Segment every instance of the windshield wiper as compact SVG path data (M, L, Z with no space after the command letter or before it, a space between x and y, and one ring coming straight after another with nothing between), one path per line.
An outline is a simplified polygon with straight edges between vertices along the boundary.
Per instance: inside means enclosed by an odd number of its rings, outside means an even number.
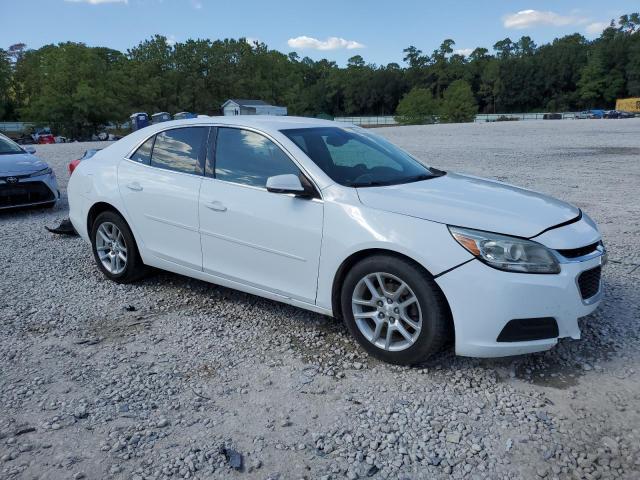
M356 188L364 187L385 186L389 185L391 184L387 182L375 181L370 181L366 182L361 182L355 183L357 182L350 183L349 187L350 186Z
M354 188L368 187L385 186L397 185L408 183L412 183L420 181L427 180L435 178L442 176L446 174L446 172L436 169L432 169L432 173L425 173L401 179L386 181L381 181L353 182L348 185Z
M436 171L436 172L428 174L421 174L411 177L405 179L397 183L412 183L437 178L445 174L447 172L440 171Z

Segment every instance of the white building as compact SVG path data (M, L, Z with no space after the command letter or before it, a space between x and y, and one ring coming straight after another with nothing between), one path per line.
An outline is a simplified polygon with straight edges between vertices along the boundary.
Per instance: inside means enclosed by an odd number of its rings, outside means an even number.
M287 108L280 106L273 106L261 100L239 99L228 99L222 106L223 115L227 116L240 115L287 115Z

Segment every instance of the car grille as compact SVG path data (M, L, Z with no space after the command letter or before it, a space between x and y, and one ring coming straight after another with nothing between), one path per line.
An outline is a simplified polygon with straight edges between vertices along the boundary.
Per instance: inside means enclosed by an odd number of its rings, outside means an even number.
M6 184L0 184L0 208L14 207L36 203L51 201L55 199L53 192L42 182L30 182L26 183Z
M597 294L600 288L601 272L601 268L599 265L598 267L585 271L581 273L578 279L578 283L581 295L584 300L588 299L592 297Z
M597 249L601 242L597 242L583 247L572 249L559 249L556 251L566 258L576 258L584 256L593 252Z

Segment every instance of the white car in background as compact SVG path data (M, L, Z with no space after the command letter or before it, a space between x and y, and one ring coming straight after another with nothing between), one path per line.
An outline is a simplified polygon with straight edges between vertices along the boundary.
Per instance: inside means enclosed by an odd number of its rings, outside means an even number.
M601 268L607 257L595 223L576 207L544 195L491 180L445 172L427 167L394 145L364 129L328 121L290 117L237 116L180 120L153 125L135 132L79 164L68 184L70 218L75 228L92 247L98 268L111 280L129 283L144 274L145 266L156 267L344 319L352 335L371 355L396 364L416 364L440 349L447 340L454 339L458 355L489 357L519 354L549 349L562 337L580 338L578 318L592 313L602 299Z

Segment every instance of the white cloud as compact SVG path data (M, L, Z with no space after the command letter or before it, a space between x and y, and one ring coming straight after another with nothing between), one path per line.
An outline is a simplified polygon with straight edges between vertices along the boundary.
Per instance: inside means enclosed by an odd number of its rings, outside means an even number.
M294 38L290 38L287 42L290 48L303 49L330 50L343 49L356 49L365 48L365 45L353 40L347 40L337 37L330 37L323 41L312 37L304 36L299 36Z
M585 29L586 32L591 35L596 36L600 34L605 29L609 26L609 22L595 22L588 24Z
M508 14L503 17L503 24L505 28L516 29L524 29L536 26L565 26L570 25L583 24L589 21L584 18L571 15L563 15L550 11L542 11L529 9L514 13Z
M199 0L191 0L191 3L193 8L198 10L203 8L203 5L201 1Z
M453 53L458 55L467 56L468 56L475 50L471 48L464 48L462 49L455 49Z
M247 43L253 46L255 42L261 43L259 38L248 36L244 38L246 42Z
M174 46L177 42L176 36L174 34L170 34L166 36L166 43L170 46Z
M110 3L117 3L128 4L128 0L65 0L66 2L75 3L85 3L93 5L105 4Z

